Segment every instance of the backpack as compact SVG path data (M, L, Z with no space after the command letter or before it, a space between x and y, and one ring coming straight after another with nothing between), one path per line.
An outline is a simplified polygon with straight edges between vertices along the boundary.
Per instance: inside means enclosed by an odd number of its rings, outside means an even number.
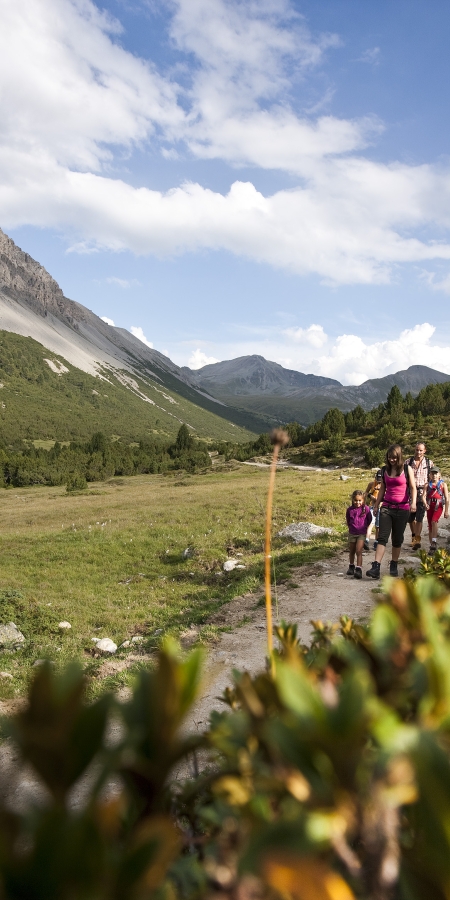
M440 502L443 507L445 504L445 495L442 487L444 483L442 479L438 479L440 480L435 484L433 482L429 482L427 492L427 500L428 498L428 492L432 489L437 489L438 492L441 499ZM429 498L431 503L437 505L439 501L435 498Z

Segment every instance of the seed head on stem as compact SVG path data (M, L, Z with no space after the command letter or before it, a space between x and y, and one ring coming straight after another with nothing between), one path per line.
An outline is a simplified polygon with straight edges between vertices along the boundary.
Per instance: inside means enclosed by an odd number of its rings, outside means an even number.
M271 432L270 439L273 446L273 453L270 471L266 511L265 544L265 599L267 631L267 640L268 654L272 670L273 668L273 652L271 586L271 536L273 496L275 480L276 466L280 450L288 444L289 440L289 436L285 430L278 428Z

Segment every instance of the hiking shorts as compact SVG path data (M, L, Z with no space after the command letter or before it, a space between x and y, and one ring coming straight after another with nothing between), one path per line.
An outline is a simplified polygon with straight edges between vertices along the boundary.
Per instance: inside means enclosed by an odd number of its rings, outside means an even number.
M395 549L401 547L404 537L404 533L410 514L409 509L401 509L393 507L382 506L380 512L380 520L378 538L378 544L386 546L392 532L392 545Z
M418 498L416 506L416 512L410 512L409 517L409 522L410 524L415 521L418 523L422 523L425 515L425 506L424 501Z
M430 529L432 522L438 522L441 517L443 510L442 504L438 506L431 506L427 511L427 515L428 525Z
M348 549L354 549L358 541L365 541L366 537L366 533L360 534L356 534L348 533Z

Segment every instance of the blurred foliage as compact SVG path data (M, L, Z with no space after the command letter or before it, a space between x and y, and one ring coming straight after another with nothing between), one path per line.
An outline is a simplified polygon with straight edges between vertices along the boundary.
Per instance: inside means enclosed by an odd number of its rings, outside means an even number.
M450 888L450 594L442 580L422 576L414 580L385 579L382 596L367 626L342 615L339 625L313 621L313 641L308 648L299 641L296 626L282 623L275 629L279 644L272 671L234 673L234 685L224 692L225 712L213 712L207 733L190 736L183 722L198 692L201 660L197 650L181 662L170 644L161 651L154 670L142 672L130 700L121 704L108 695L89 705L83 701L83 680L74 669L57 678L48 665L41 668L31 685L27 705L3 724L21 757L47 789L39 800L19 803L11 776L4 774L0 816L0 895L4 898L164 898L253 900L278 897L302 900L448 900ZM75 802L79 778L86 775L81 801ZM190 764L197 774L186 778Z

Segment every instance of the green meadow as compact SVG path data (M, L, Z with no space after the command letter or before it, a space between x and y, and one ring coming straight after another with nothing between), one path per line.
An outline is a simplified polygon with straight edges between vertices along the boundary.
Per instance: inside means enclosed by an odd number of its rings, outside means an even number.
M93 657L93 638L109 637L118 644L138 634L144 638L139 647L148 654L169 633L176 637L194 625L203 644L215 639L217 628L207 624L211 613L235 596L261 588L263 569L263 533L268 471L237 464L235 469L198 475L143 475L90 485L89 491L73 495L61 487L35 487L2 490L0 516L1 567L0 572L0 622L14 621L27 640L23 650L0 653L0 671L11 674L13 678L0 677L0 698L22 695L36 659L50 658L58 668L72 658L81 661L88 677L93 695L103 682L102 661ZM277 473L273 523L274 534L286 524L301 520L335 527L336 533L299 546L274 538L274 562L276 582L289 581L291 568L331 555L342 542L344 515L350 492L367 481L367 473L353 471L349 482L340 482L338 472L304 472L289 470ZM245 568L226 574L221 567L228 556L236 554ZM108 677L113 688L129 682L134 667ZM71 631L61 632L57 625L64 620L71 624ZM119 650L115 658L124 658L130 650ZM182 557L186 548L191 548L193 556Z

